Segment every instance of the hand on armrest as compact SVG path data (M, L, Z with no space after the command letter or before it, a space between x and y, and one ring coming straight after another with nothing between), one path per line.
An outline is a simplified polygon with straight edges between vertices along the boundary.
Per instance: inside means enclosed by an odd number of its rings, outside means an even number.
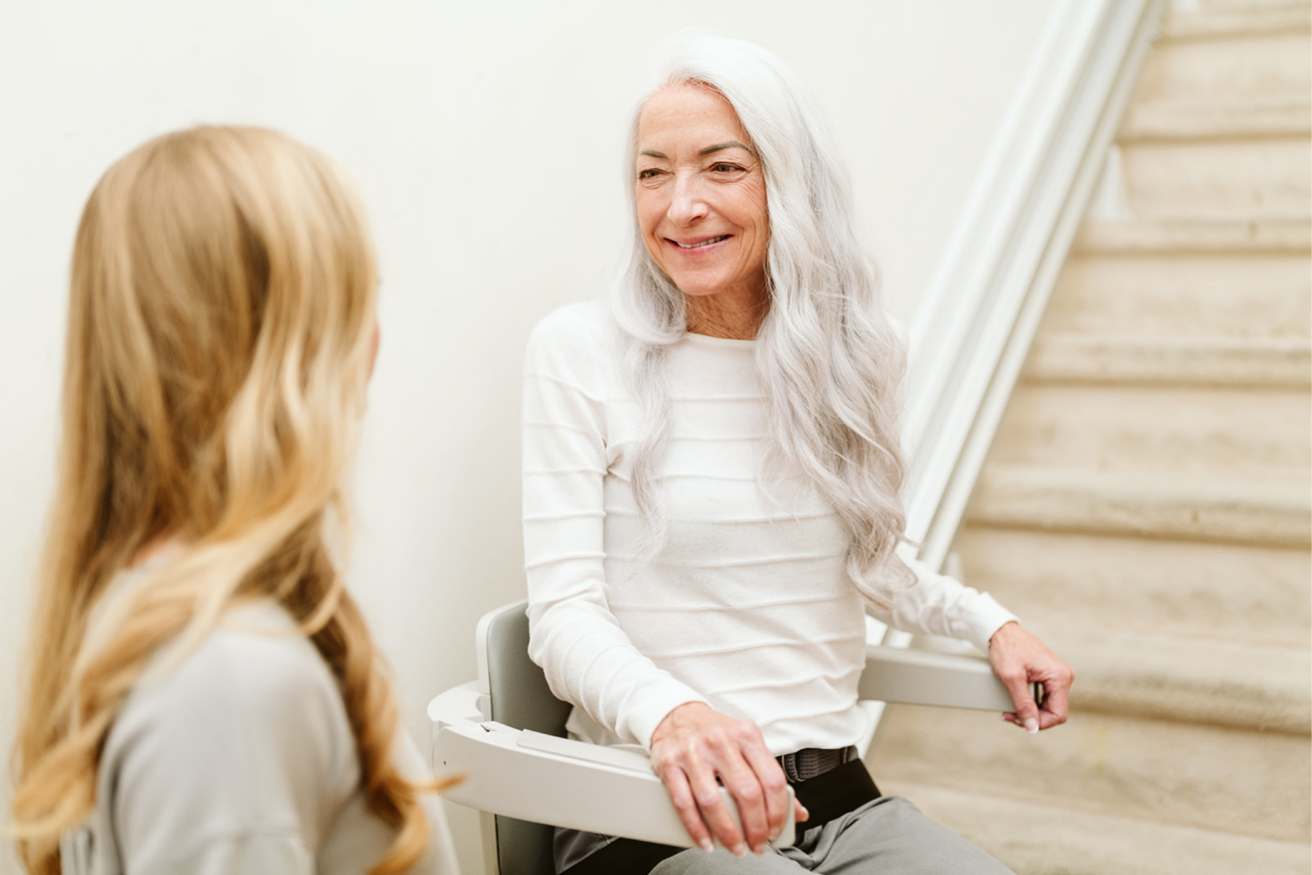
M759 728L749 721L733 719L698 701L678 706L663 719L652 736L651 755L653 769L661 779L693 841L708 851L712 849L712 835L739 857L749 849L758 854L765 853L766 842L777 837L787 820L788 787L782 768L765 747ZM739 831L721 797L717 777L736 802L746 837ZM796 821L804 821L808 815L800 803L795 803Z
M994 673L1008 687L1016 711L1003 714L1004 718L1032 733L1066 723L1068 712L1068 692L1074 677L1073 670L1030 632L1014 621L1003 624L989 640L989 660ZM1045 693L1041 705L1036 703L1029 690L1029 683L1040 683Z

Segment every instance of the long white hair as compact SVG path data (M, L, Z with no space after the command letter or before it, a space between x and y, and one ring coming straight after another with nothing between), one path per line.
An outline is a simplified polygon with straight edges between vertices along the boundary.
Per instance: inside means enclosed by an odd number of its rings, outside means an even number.
M768 399L770 434L766 471L800 470L833 506L851 534L846 570L865 599L876 607L889 608L889 597L872 572L887 563L893 580L907 581L911 575L894 554L906 521L899 494L904 472L897 425L897 391L905 366L905 350L881 304L877 271L856 237L850 181L817 103L794 73L770 52L744 41L681 32L666 43L655 89L683 83L707 86L725 98L734 109L760 161L766 185L770 232L765 268L769 306L757 335L756 365ZM635 453L632 487L646 533L646 551L657 552L666 538L666 522L656 486L658 465L666 451L670 429L670 395L665 374L665 351L686 333L685 297L653 261L643 244L634 195L637 129L645 98L634 111L627 156L627 189L634 218L630 257L611 303L623 335L625 372L643 412L643 428Z

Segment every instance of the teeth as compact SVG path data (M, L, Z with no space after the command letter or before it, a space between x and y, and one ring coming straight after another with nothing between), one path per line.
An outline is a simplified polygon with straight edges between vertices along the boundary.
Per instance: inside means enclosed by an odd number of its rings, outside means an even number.
M697 244L687 245L674 241L680 247L685 249L700 248L727 239L729 235L722 235L707 240Z

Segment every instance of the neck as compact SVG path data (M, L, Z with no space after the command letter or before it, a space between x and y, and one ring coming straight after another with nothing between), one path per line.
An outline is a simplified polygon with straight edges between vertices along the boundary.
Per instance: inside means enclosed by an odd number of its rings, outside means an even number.
M763 290L760 294L733 295L726 292L701 296L686 296L686 319L687 331L707 336L732 339L755 339L768 308L768 300Z

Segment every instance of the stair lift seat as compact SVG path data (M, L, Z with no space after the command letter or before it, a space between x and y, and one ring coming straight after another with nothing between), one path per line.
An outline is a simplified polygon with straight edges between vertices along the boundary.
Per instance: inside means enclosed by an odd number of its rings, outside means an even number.
M443 692L429 703L427 711L432 722L431 763L437 776L464 775L464 781L444 793L445 799L483 811L484 852L488 875L553 875L552 828L558 826L682 847L694 846L645 754L569 740L563 736L571 706L553 697L542 670L527 657L529 634L526 602L520 601L491 611L481 619L476 630L478 679ZM887 702L1012 711L1010 696L984 659L872 645L858 689L864 705L879 708ZM775 844L784 848L795 841L790 807L789 822ZM864 756L870 738L858 746ZM736 810L723 789L730 812Z

